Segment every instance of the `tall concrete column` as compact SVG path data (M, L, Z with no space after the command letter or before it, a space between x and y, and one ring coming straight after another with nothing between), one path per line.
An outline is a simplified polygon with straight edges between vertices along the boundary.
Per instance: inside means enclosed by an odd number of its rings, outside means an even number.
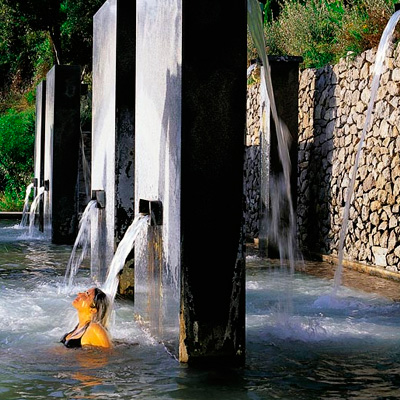
M53 243L60 244L74 244L78 227L77 188L80 129L80 66L55 65L48 73L46 77L46 104L45 127L45 149L44 184L45 188L44 199L45 233L50 235Z
M97 270L97 280L103 283L117 246L134 218L134 115L135 93L135 3L127 0L107 0L93 17L93 90L92 113L92 180L91 185L94 196L99 192L105 194L104 208L98 208L97 217L92 223L92 238L91 255L92 271ZM120 289L123 293L133 293L133 272L131 268L133 262L132 256L128 258Z
M36 106L35 135L34 167L34 181L35 187L34 194L35 198L39 192L39 188L44 187L44 166L45 144L45 124L46 102L46 81L42 80L38 85L36 89ZM39 201L37 212L38 216L38 227L39 231L43 232L44 228L43 196Z
M242 250L243 180L243 166L246 108L246 1L233 2L225 0L209 2L192 2L188 0L177 0L170 2L144 0L137 4L136 143L135 196L136 206L141 199L162 201L163 209L163 226L150 228L147 236L135 245L135 289L135 307L149 329L163 341L185 363L216 362L243 363L245 351L245 262ZM156 254L150 261L147 254ZM227 23L235 29L226 29Z

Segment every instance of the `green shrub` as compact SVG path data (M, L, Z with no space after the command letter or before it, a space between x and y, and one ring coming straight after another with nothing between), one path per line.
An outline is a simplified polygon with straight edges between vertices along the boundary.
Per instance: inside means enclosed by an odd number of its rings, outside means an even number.
M14 109L10 109L4 114L0 116L0 210L7 210L10 208L21 208L21 200L23 204L26 187L30 182L33 172L34 145L35 129L35 108L31 106L23 111L17 111ZM33 99L27 99L28 102Z
M338 41L337 52L343 55L348 51L352 51L359 53L367 49L378 46L383 32L388 22L394 11L394 4L398 0L362 0L358 5L348 9L348 11L345 15L341 28L338 33Z
M343 6L339 1L331 2L323 0L307 0L303 3L294 2L287 0L283 3L283 8L278 19L266 25L265 28L266 37L273 36L273 47L268 39L267 42L270 46L267 50L269 54L278 51L282 54L297 56L303 56L305 67L319 67L331 62L334 58L333 46L336 41L336 31L339 29L344 11Z
M394 4L398 0L283 0L280 5L281 9L279 14L275 19L265 15L264 23L266 46L267 53L271 55L281 55L302 56L304 61L302 67L320 67L327 64L335 63L350 51L356 54L378 45L384 29L394 10ZM255 51L251 49L247 52L251 54ZM249 39L249 46L253 45Z
M25 194L24 192L16 192L12 189L8 188L6 188L4 192L0 192L0 210L4 212L5 211L21 211L23 210Z

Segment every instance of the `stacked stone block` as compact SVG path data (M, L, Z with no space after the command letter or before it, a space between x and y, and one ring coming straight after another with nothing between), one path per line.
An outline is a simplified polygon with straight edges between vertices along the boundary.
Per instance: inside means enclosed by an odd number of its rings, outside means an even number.
M244 175L244 193L246 201L245 218L245 234L248 241L258 237L259 229L260 186L260 165L261 161L260 146L260 97L259 84L254 84L248 87L247 98L247 120L246 124L247 130L245 152Z
M349 56L333 67L328 66L318 70L306 70L301 73L299 95L299 164L298 187L298 228L301 247L312 252L338 255L339 239L345 205L361 136L371 95L370 89L376 53L375 49L367 51L353 59ZM378 266L394 272L400 271L399 213L400 197L400 139L399 135L400 117L399 105L400 97L400 68L399 47L388 52L381 78L370 126L367 132L357 171L353 198L351 204L344 251L345 259Z

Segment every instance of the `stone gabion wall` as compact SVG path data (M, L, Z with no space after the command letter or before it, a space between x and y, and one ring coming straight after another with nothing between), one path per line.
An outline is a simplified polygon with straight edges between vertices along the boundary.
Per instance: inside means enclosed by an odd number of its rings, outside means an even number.
M344 208L361 136L371 95L370 91L376 50L369 50L353 60L349 58L343 59L336 65L316 70L304 70L300 76L299 103L299 130L298 153L299 161L297 214L298 218L298 235L301 248L314 252L337 255ZM382 73L370 127L367 132L357 171L354 194L351 204L344 250L345 259L378 266L390 271L400 272L400 134L400 48L391 49L385 60L386 65Z
M258 236L259 230L259 212L260 190L260 165L261 161L260 154L260 101L259 84L254 84L248 87L247 98L247 124L244 169L244 193L246 205L245 218L245 232L246 238L250 241Z

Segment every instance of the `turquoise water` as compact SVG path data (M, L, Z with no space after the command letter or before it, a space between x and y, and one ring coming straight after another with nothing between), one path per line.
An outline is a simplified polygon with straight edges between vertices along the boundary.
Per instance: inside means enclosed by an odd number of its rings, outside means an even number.
M0 399L222 399L400 399L400 304L379 295L345 287L340 289L337 297L332 297L332 278L321 278L298 272L292 275L270 267L267 262L254 257L247 257L247 303L246 325L247 347L246 365L241 368L194 368L180 363L136 324L133 317L135 311L132 303L116 298L115 313L111 333L116 346L110 351L87 349L67 349L58 342L61 336L75 325L75 312L71 304L76 292L91 285L88 269L82 268L70 293L65 290L63 284L66 265L72 250L72 246L57 246L41 240L23 239L23 232L14 221L0 221Z

